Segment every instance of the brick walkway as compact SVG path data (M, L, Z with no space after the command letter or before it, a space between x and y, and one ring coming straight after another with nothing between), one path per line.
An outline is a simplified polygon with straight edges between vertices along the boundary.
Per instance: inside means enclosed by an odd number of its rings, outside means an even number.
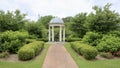
M57 45L55 44L53 45L51 45L49 49L44 62L42 68L78 68L78 67L75 62L70 55L66 50L64 46L61 44L62 45L58 44Z

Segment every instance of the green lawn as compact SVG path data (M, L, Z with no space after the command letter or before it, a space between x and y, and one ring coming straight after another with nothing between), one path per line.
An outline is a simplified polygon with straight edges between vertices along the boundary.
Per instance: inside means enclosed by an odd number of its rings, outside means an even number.
M67 43L66 42L65 47L68 51L77 64L79 67L80 68L120 68L120 59L116 59L104 60L93 60L95 61L86 60L78 55L75 51L71 48L69 43Z
M40 57L32 61L20 62L10 62L0 61L0 68L42 68L42 65L46 55L47 51L49 47L49 45L47 44L45 44L44 50L41 54Z

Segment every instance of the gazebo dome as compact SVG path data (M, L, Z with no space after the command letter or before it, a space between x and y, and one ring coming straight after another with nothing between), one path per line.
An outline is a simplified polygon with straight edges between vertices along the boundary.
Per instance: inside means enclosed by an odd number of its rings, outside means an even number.
M58 24L64 24L63 20L61 18L55 17L57 18L53 18L50 22L50 24L55 24L53 23Z

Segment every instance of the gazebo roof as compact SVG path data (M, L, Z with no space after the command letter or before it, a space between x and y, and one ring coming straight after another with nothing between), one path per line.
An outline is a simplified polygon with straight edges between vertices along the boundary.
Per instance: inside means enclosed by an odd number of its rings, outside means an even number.
M60 18L57 17L53 18L50 22L50 24L64 24L64 21Z

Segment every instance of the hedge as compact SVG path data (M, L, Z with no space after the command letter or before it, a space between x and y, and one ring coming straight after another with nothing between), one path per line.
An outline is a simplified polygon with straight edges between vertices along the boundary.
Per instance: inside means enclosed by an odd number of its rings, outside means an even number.
M33 58L37 55L38 55L40 51L44 48L44 42L42 41L35 41L29 44L27 44L20 48L20 50L18 52L18 56L20 60L29 60Z
M98 52L96 48L92 46L85 44L84 44L80 42L73 42L72 41L71 46L77 53L81 55L85 58L89 60L92 59L93 59L97 56Z

